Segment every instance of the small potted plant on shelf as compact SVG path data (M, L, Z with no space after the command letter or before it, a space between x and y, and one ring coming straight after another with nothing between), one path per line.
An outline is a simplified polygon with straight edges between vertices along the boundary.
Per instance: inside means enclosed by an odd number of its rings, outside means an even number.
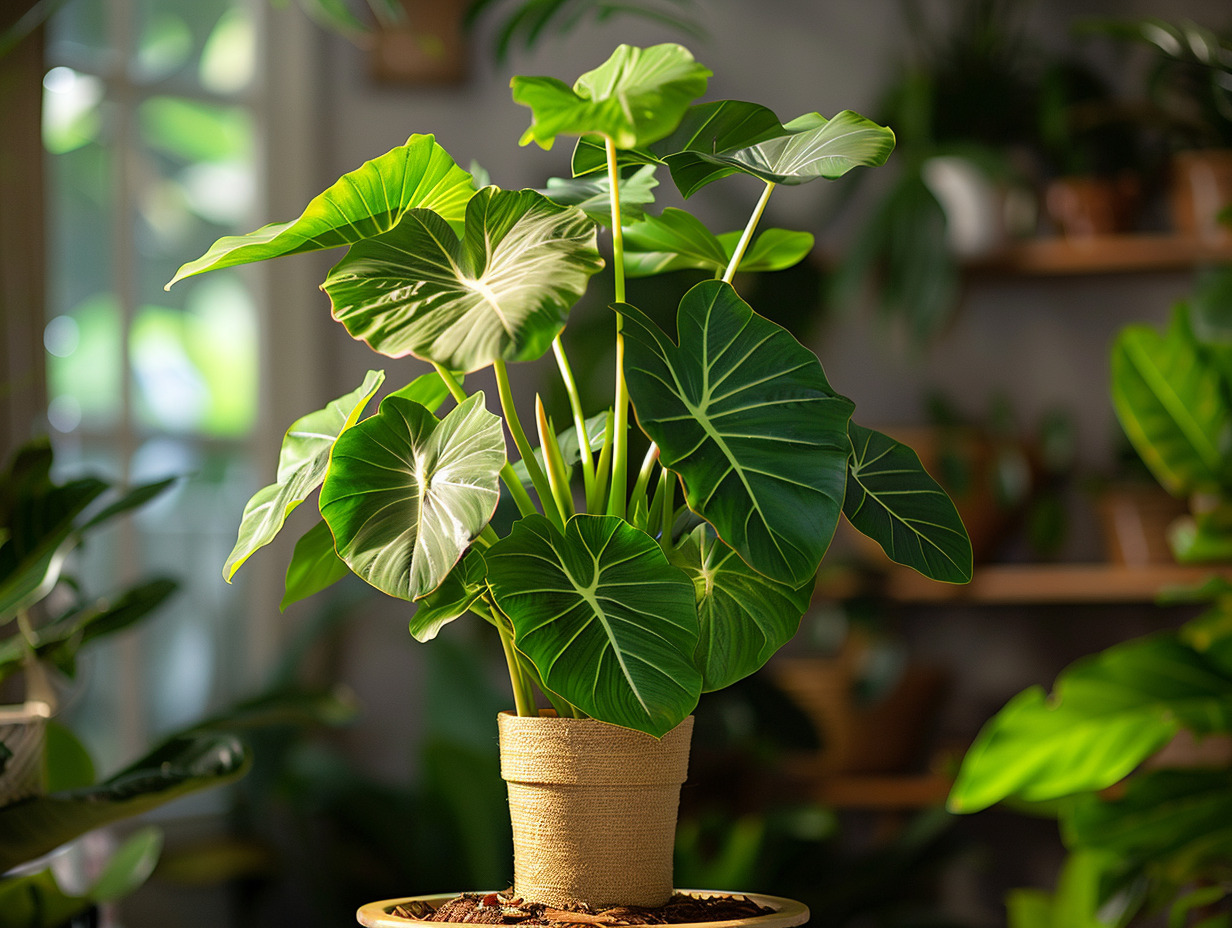
M319 519L296 544L287 576L287 602L310 594L351 572L386 594L415 604L409 630L424 642L467 612L493 627L504 648L517 712L499 717L502 761L515 829L514 895L545 906L662 905L672 896L672 839L679 786L685 776L692 711L700 695L752 674L794 634L810 599L815 573L841 515L882 544L891 557L941 581L963 582L971 575L971 547L956 510L909 448L850 421L853 403L831 387L817 358L775 323L755 313L732 286L736 272L781 269L805 257L812 237L757 227L772 191L883 162L894 145L892 132L854 113L808 114L785 123L763 106L731 99L697 104L711 73L680 46L619 47L608 61L570 85L550 77L514 77L513 98L533 111L523 141L550 147L559 136L577 136L572 179L555 181L542 193L480 188L429 135L420 135L341 178L295 220L220 241L174 277L320 248L350 246L323 283L337 321L381 355L420 357L435 368L363 412L385 377L372 371L358 388L292 424L283 444L276 480L248 502L225 577L280 531L288 514L318 490ZM617 359L611 408L583 410L561 334L570 309L605 263L596 246L599 229L609 231L616 300L611 308ZM665 166L685 198L732 174L753 175L765 186L745 230L718 237L684 209L646 210L651 174ZM626 275L695 267L714 274L682 295L674 337L625 299ZM541 402L529 420L514 405L507 365L538 358L551 350L568 396L571 425L560 433ZM503 424L482 392L467 393L463 376L492 367ZM502 538L490 523L503 489L519 516ZM632 411L651 445L640 463L629 459ZM367 924L400 924L391 901L365 910ZM504 428L511 434L520 460L507 460Z

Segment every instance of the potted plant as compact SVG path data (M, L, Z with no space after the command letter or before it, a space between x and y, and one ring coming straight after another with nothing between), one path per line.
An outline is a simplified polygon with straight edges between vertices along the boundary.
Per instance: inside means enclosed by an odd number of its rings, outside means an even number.
M385 376L374 370L357 389L293 423L283 442L277 480L249 500L225 578L281 530L288 513L318 491L318 519L297 542L288 572L286 602L311 594L351 572L395 599L416 603L409 630L423 642L467 612L492 625L504 648L517 712L501 715L502 766L515 825L515 894L546 905L664 904L672 894L671 843L677 792L685 774L691 712L701 695L756 671L795 632L840 513L896 559L942 581L965 582L971 571L971 548L954 507L907 447L850 421L853 404L831 387L816 356L742 300L732 283L737 272L787 267L808 253L811 237L756 227L773 190L883 162L894 144L891 131L847 110L828 120L815 112L784 123L767 108L733 99L697 104L711 73L678 44L643 48L624 46L571 87L550 77L514 77L513 98L533 111L523 144L577 136L572 178L550 184L549 194L476 187L431 135L420 135L341 178L294 220L221 240L171 282L216 268L322 248L350 246L323 283L337 321L380 354L421 357L435 368L363 413ZM611 409L583 410L561 334L570 309L605 262L596 245L599 228L610 230L617 365ZM753 175L765 187L745 230L718 237L685 210L647 211L649 176L665 166L686 198L730 174ZM507 364L535 359L552 350L568 397L571 426L559 433L540 401L533 417L536 448L514 403ZM701 268L715 275L682 295L675 339L625 297L625 276L682 267ZM492 367L503 424L482 392L467 393L464 375ZM581 824L553 805L592 781L597 791ZM519 516L502 537L490 522L503 491ZM630 460L631 409L651 445L640 464ZM521 460L506 458L505 427Z

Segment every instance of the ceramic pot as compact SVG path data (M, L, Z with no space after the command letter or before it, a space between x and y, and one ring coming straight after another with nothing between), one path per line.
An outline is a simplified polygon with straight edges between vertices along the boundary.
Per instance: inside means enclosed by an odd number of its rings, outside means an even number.
M1232 239L1232 230L1218 221L1217 215L1232 203L1232 148L1178 152L1172 158L1171 206L1174 226L1181 234L1207 240L1216 241Z
M672 896L673 847L680 788L686 777L693 718L689 717L661 739L589 719L524 717L502 712L499 723L502 778L507 782L514 848L514 892L526 900L558 907L577 900L597 908L619 905L660 906Z
M671 928L739 928L790 928L807 923L810 910L800 902L780 897L759 894L688 890L684 890L687 894L703 898L719 895L742 895L761 906L773 909L772 913L749 918L706 923L681 923ZM447 893L386 900L365 905L357 911L357 920L366 928L404 928L415 925L438 926L445 923L392 915L393 910L400 905L415 908L435 908L459 894Z
M45 792L43 749L46 723L51 714L51 706L46 702L35 700L18 705L0 707L0 797L0 806Z
M1132 224L1140 192L1140 185L1136 177L1126 175L1121 177L1075 176L1058 178L1050 182L1045 191L1045 204L1048 216L1066 238L1086 238L1110 235L1127 231Z

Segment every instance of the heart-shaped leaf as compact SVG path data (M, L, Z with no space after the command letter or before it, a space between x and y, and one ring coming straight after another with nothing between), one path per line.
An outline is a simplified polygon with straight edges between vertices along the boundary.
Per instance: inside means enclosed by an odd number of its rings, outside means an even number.
M409 623L410 632L418 641L425 642L433 639L445 625L466 613L479 598L486 586L486 563L478 550L470 549L436 589L419 600Z
M484 408L484 393L477 392L439 421L419 403L396 396L386 397L375 415L359 423L338 438L320 497L320 511L333 534L337 553L353 572L383 593L413 601L438 587L491 517L499 499L499 473L506 461L502 421Z
M560 205L578 207L593 221L605 227L611 228L611 190L610 179L605 175L586 178L549 178L547 188L538 192ZM644 207L654 202L654 188L658 186L654 166L641 166L619 180L620 211L623 222L632 222L644 216Z
M1173 322L1164 336L1149 326L1135 325L1123 329L1114 344L1110 361L1112 400L1118 417L1132 444L1157 479L1174 495L1183 496L1199 491L1216 491L1229 484L1227 459L1223 453L1232 427L1232 418L1221 391L1221 379L1217 370L1203 361L1186 323L1183 309L1178 307Z
M254 552L274 539L282 527L288 514L322 484L329 465L330 452L339 435L353 425L384 379L383 371L369 371L360 387L331 402L325 407L295 421L285 435L281 448L276 482L261 489L249 500L242 515L238 538L224 566L223 576L229 583L239 568Z
M468 202L464 237L460 242L441 218L429 210L411 210L389 233L357 243L330 272L323 287L333 301L334 315L353 337L367 342L374 350L395 358L411 354L455 371L469 372L488 366L496 360L520 361L540 358L563 327L570 307L586 289L588 278L604 265L597 252L595 224L576 208L557 206L533 190L505 191L487 186Z
M770 579L750 569L732 549L716 537L711 526L704 523L697 527L668 554L669 561L686 572L694 582L701 633L693 661L703 676L703 691L709 692L726 687L756 671L795 634L811 599L815 577L797 589Z
M879 432L850 422L849 430L852 446L843 512L855 528L879 543L889 559L915 569L931 579L954 583L962 583L971 580L973 565L972 547L962 522L953 503L945 492L927 472L912 449Z
M674 131L690 102L705 92L711 71L695 61L688 50L677 44L662 44L643 49L621 44L603 65L580 76L572 89L556 78L515 76L511 82L513 100L532 109L532 123L520 141L522 145L534 141L544 148L550 148L558 135L601 135L612 139L617 148L626 149L647 145Z
M850 446L846 428L854 404L833 392L818 360L783 328L757 314L723 281L705 281L692 288L681 301L678 314L679 347L639 310L622 305L626 343L626 380L640 426L659 447L661 464L681 475L689 508L707 520L752 569L795 587L804 584L815 572L833 534L842 506Z
M509 535L483 553L488 565L488 579L497 603L513 624L515 646L534 663L547 687L595 719L661 736L676 726L696 707L702 678L691 663L699 632L693 584L683 572L670 565L655 540L616 517L579 515L570 518L562 535L545 517L533 515L517 521Z
M718 273L725 270L733 255L741 233L737 231L715 236L700 221L685 211L669 207L659 216L648 215L624 228L626 276L639 277L683 269L699 269ZM757 237L742 259L738 271L759 272L781 270L794 265L811 251L814 240L812 234L768 228Z
M406 211L415 208L431 209L460 230L466 203L475 192L471 176L460 168L431 135L412 135L406 143L346 174L310 202L299 218L289 222L271 224L246 235L222 237L201 257L182 266L167 287L184 278L211 270L282 256L352 244L387 231L397 225Z

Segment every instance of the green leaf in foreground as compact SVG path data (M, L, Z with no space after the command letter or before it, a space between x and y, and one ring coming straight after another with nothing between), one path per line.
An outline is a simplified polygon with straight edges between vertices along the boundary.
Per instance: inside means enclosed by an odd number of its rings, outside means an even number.
M749 568L734 551L715 536L712 527L703 522L667 554L669 561L689 575L695 586L701 634L693 661L703 676L703 692L724 688L758 670L795 634L811 599L815 577L796 588L767 578Z
M850 445L846 428L854 404L833 392L815 355L799 344L785 329L755 313L726 282L705 281L686 293L678 312L679 345L674 344L641 310L621 304L626 342L626 379L639 424L660 449L660 463L681 475L689 508L707 520L751 568L769 577L794 586L803 585L815 572L835 530L843 502Z
M246 235L222 237L201 257L182 266L167 287L184 278L212 270L299 253L348 245L380 234L396 226L406 211L415 208L431 209L460 230L465 205L475 191L471 176L460 168L431 135L412 135L406 143L344 175L324 192L313 199L295 221L271 224Z
M476 549L470 549L436 589L419 600L409 623L409 630L413 637L422 642L432 640L445 625L466 613L479 598L485 588L486 566L483 556Z
M380 353L395 357L411 354L455 371L470 372L491 365L495 360L522 361L540 358L563 327L569 310L585 290L589 277L604 266L596 248L595 224L578 209L558 206L532 190L506 191L489 186L474 196L467 206L465 233L460 242L441 218L429 210L411 210L391 232L355 244L329 274L323 286L332 301L334 317L353 335Z
M287 516L324 481L334 443L340 435L353 425L384 379L384 372L369 371L360 387L294 422L284 437L280 454L276 482L261 489L247 503L242 517L237 541L224 566L223 576L229 583L239 568L254 552L274 539L284 524Z
M891 560L913 568L931 579L954 583L968 582L972 575L972 547L956 508L946 493L927 472L912 449L881 433L852 423L848 426L852 445L843 511L850 522L862 533L878 542Z
M695 708L703 683L691 660L699 636L693 584L683 572L669 564L655 540L616 517L579 515L570 518L562 535L545 517L533 515L517 521L509 535L483 553L488 566L488 580L500 609L513 622L515 646L534 663L547 687L595 719L661 736L675 726Z
M951 811L972 813L1009 797L1041 801L1104 788L1122 779L1184 727L1198 734L1232 727L1232 700L1228 678L1202 656L1166 634L1127 642L1071 665L1059 676L1052 696L1046 698L1042 688L1032 687L1013 698L980 732L964 760L949 800Z
M669 207L659 216L648 215L624 228L626 273L630 277L641 277L684 269L698 269L716 273L724 271L733 256L741 233L737 231L715 236L700 221L685 211ZM812 249L814 241L812 234L771 228L760 233L743 257L738 270L748 272L776 271L790 267L802 260Z
M513 101L532 108L532 123L521 139L521 145L533 141L549 149L558 135L602 135L612 139L617 148L626 149L647 145L672 132L691 101L705 92L711 71L695 61L688 50L677 44L662 44L643 49L621 44L604 64L578 78L572 89L556 78L515 76L511 82Z
M438 587L491 517L499 499L499 472L506 461L502 421L485 409L483 392L477 392L439 421L420 404L394 395L383 400L376 414L348 430L335 444L329 473L321 490L320 511L333 534L337 553L360 578L389 595L408 600L418 599Z

